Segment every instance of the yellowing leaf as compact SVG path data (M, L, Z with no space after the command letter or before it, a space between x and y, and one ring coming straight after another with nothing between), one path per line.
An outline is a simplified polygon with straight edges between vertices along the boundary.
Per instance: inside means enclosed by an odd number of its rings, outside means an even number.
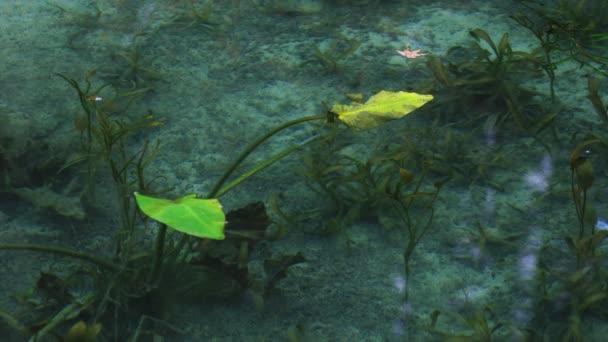
M97 341L97 336L101 333L102 325L98 323L90 325L88 325L82 320L75 324L71 327L63 341L68 342L92 342Z
M331 109L332 112L337 114L340 120L342 121L353 130L362 130L376 127L381 125L388 121L401 118L425 104L433 99L433 95L426 95L408 92L399 92L381 91L370 98L363 104L354 103L350 105L345 105L335 104Z

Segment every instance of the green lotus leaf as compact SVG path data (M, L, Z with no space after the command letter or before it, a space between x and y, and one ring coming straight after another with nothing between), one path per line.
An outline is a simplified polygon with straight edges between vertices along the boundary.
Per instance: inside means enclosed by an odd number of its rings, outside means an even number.
M370 98L364 104L356 103L349 105L336 104L331 108L331 112L336 113L339 119L352 129L357 131L376 127L381 125L388 121L398 119L414 111L433 99L433 95L425 95L416 93L399 91L399 92L381 91Z
M178 231L197 237L221 240L225 238L224 232L225 216L220 202L216 199L198 199L195 194L189 195L173 200L150 197L135 192L135 199L140 209L148 216Z

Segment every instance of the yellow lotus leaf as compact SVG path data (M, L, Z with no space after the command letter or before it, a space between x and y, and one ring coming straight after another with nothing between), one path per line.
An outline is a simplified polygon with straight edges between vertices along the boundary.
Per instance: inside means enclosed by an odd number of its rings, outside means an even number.
M340 120L352 129L356 131L377 127L388 121L398 119L414 111L433 99L433 95L426 95L409 92L401 92L381 91L371 97L363 104L355 103L348 105L335 104L331 109L332 112L337 114Z

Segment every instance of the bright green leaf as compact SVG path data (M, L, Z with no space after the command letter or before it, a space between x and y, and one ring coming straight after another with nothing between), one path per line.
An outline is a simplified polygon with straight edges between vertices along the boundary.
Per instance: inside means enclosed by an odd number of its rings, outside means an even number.
M217 199L198 199L195 194L188 195L174 200L155 198L135 193L135 199L140 209L148 216L178 231L191 235L199 237L220 240L225 238L224 232L225 216L220 203Z

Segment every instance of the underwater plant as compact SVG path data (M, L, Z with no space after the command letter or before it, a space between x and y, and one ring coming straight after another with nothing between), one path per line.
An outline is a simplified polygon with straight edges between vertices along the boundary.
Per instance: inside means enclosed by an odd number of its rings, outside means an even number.
M475 223L475 227L473 232L466 234L466 237L462 241L468 250L475 251L458 257L471 261L478 268L481 266L482 262L488 254L496 253L507 248L516 248L524 234L519 232L512 233L498 228L483 226L479 221Z
M209 0L205 1L200 1L188 0L186 8L178 8L178 12L170 19L172 19L171 23L163 25L166 28L175 28L180 30L193 29L198 29L204 32L209 33L217 31L220 26L225 23L224 18L221 18L214 2Z
M578 145L572 153L570 162L571 174L571 187L572 197L579 225L578 234L576 237L567 237L566 241L571 249L576 252L577 268L579 269L593 263L596 256L596 251L600 244L608 235L608 230L596 230L596 224L598 219L596 211L588 196L588 192L594 182L594 171L590 159L585 156L586 150L590 145L598 143L598 140L588 140Z
M411 171L407 165L414 165L413 155L400 146L390 146L387 151L377 152L363 162L340 151L342 145L330 146L323 142L323 148L313 148L306 159L307 168L305 174L311 182L310 186L320 194L330 200L333 205L325 207L325 213L321 212L322 220L326 224L322 227L323 233L340 233L345 235L349 244L348 233L343 227L361 218L376 219L386 228L401 229L403 234L404 288L404 303L409 300L409 283L413 276L410 265L417 246L433 226L434 210L433 206L442 187L450 178L443 177L432 183L430 179L428 167L431 163L423 162L419 170Z
M481 307L467 302L462 314L457 312L434 310L430 316L431 320L430 329L431 334L440 336L442 341L472 341L482 341L489 342L498 340L505 337L497 333L501 330L505 328L505 323L496 320L495 314L490 306ZM458 323L461 327L461 331L454 333L439 329L438 325L439 319L441 315L447 316L453 321Z
M233 176L238 167L264 142L289 127L313 121L325 121L327 125L343 121L353 130L369 129L406 115L432 100L432 96L401 92L380 92L364 104L336 105L332 111L288 121L270 130L254 141L230 164L205 196L187 195L172 199L158 197L167 190L154 190L154 182L146 179L147 169L159 150L159 142L153 148L147 140L136 150L134 134L142 129L159 126L160 122L148 115L128 122L125 116L114 116L103 110L104 96L99 93L105 86L93 90L90 73L85 80L85 86L66 76L60 75L76 92L83 111L82 140L84 157L65 166L69 167L99 157L112 178L119 223L113 235L114 250L110 255L98 255L65 247L31 244L0 244L1 250L25 250L58 254L85 262L69 279L48 273L42 275L33 290L53 299L50 309L54 314L40 325L29 325L23 330L35 340L70 327L71 334L83 334L94 337L99 333L100 321L118 340L142 335L149 315L162 316L179 300L194 302L210 298L228 298L245 289L251 290L257 302L261 303L279 281L287 275L286 268L305 260L300 254L287 254L265 259L262 279L253 276L248 266L249 256L257 241L277 237L270 229L263 203L257 203L226 213L219 203L218 198L287 155L319 139L319 134L287 147L237 176ZM152 226L150 219L158 221L153 246L146 245ZM0 316L15 328L26 326L7 313ZM137 323L121 316L127 309L139 313L140 319ZM84 325L73 322L77 317L88 317ZM91 182L96 174L88 165Z
M110 101L107 99L101 103L106 111L119 111L126 106L120 102L132 102L135 98L143 97L154 90L158 82L164 81L163 74L151 66L154 57L149 57L145 55L142 47L139 43L135 42L123 50L112 54L111 59L112 60L111 67L105 68L95 71L96 76L105 81L116 92L118 96L113 96ZM114 110L110 106L116 107Z
M454 113L469 113L465 118L457 117L458 121L467 123L478 120L487 121L487 111L498 112L498 117L493 120L495 126L500 127L509 124L522 131L534 135L538 133L538 123L544 123L543 128L549 125L555 115L554 113L539 113L535 110L527 111L523 108L533 103L534 97L541 94L525 87L525 82L542 75L542 61L536 53L513 50L509 41L509 33L504 33L499 42L495 43L487 32L481 29L474 29L469 32L475 40L468 48L457 46L447 50L447 66L442 59L436 56L427 56L427 64L435 77L430 86L439 99L434 103L447 116L446 120L454 121ZM491 49L486 49L484 45Z
M313 58L306 60L301 64L304 65L316 62L320 64L326 72L335 73L339 72L340 68L339 62L354 53L361 43L355 40L348 41L350 40L337 40L333 41L325 48L318 45L313 45L312 52Z
M430 175L438 177L450 177L452 183L481 184L491 187L500 191L504 189L503 185L493 179L496 171L508 164L508 156L503 150L503 146L498 144L479 144L476 137L478 130L474 129L466 132L447 125L440 125L436 121L432 125L420 128L407 128L402 131L398 144L412 156L412 161L417 169L424 165ZM487 120L493 120L497 115L491 115ZM431 137L431 139L421 139L421 137Z
M318 0L252 0L253 5L261 12L271 14L287 16L309 15L313 14L320 13L322 9L322 3Z
M536 279L534 316L526 329L530 339L538 340L583 341L593 337L596 333L589 322L593 322L594 318L607 319L608 313L605 308L608 301L606 286L608 279L605 271L606 261L602 245L608 236L608 230L598 228L598 216L590 192L595 182L595 173L588 150L591 146L599 143L598 139L584 140L574 148L570 156L570 192L576 218L576 228L573 233L562 237L566 250L551 248L549 244L541 249ZM549 267L556 253L565 254L572 256L565 263L556 267Z
M553 88L555 75L554 71L559 65L570 61L589 67L599 74L608 77L608 73L604 69L608 64L608 49L605 44L608 39L608 5L605 1L597 0L561 0L552 2L548 4L543 1L533 0L514 0L525 8L525 12L519 12L512 16L517 23L531 32L539 41L544 57L543 67L551 79L551 94L553 99L555 95Z
M596 112L604 124L608 124L608 106L604 104L604 103L599 93L600 87L600 80L594 77L588 77L588 93L587 97L593 106Z
M67 46L73 49L76 49L77 43L88 35L101 27L101 21L102 13L96 1L87 6L90 7L90 11L81 11L61 6L55 3L48 3L58 10L64 24L74 28L74 32L73 32L67 36Z

